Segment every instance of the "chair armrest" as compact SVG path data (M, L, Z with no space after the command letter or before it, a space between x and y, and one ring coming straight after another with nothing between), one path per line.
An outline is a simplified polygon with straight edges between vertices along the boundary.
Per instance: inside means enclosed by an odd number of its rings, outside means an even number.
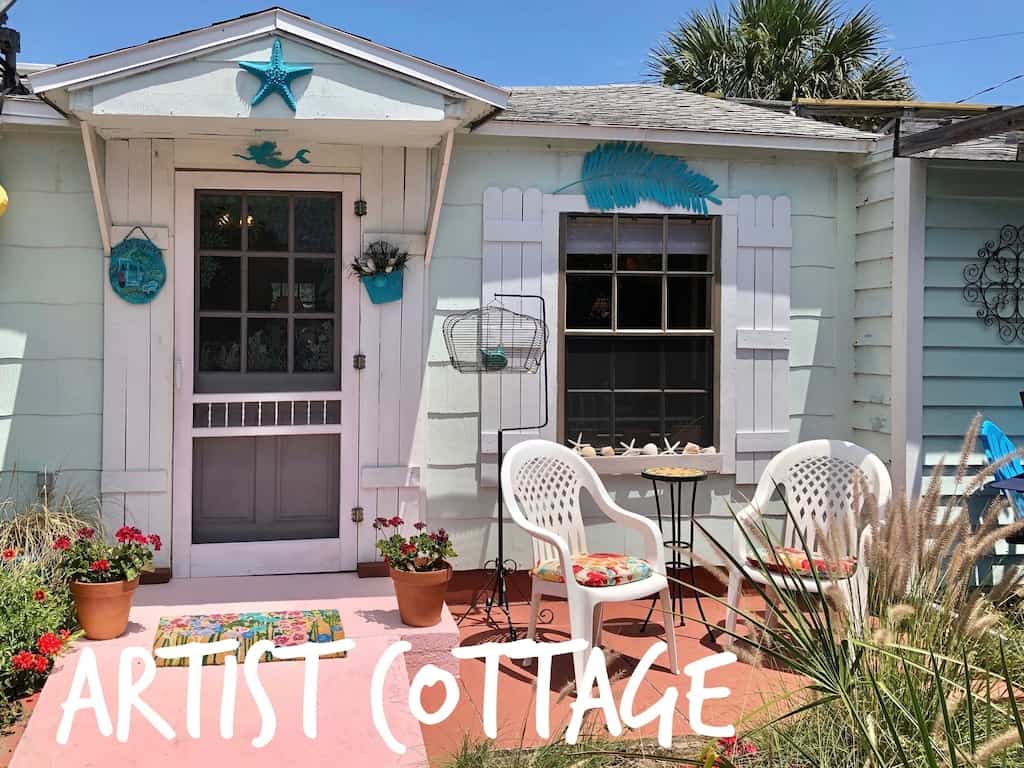
M641 515L627 510L616 504L602 484L596 497L595 501L604 514L611 519L641 534L644 540L644 558L660 575L666 572L664 545L662 532L652 521Z
M562 537L555 533L532 523L527 520L520 514L512 514L515 524L524 530L532 536L553 546L558 554L563 574L572 574L572 557L567 543ZM571 580L567 578L566 584ZM536 566L535 562L531 567Z
M748 538L752 534L744 531L743 526L748 523L760 525L762 514L755 501L743 507L735 516L733 530L733 554L740 563L745 563L750 553Z

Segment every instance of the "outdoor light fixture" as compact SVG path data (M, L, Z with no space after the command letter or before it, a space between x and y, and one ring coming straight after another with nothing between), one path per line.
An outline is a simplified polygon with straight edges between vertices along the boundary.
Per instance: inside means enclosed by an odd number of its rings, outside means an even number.
M8 12L17 0L0 0L0 94L21 93L27 92L20 84L17 74L17 55L20 51L20 34L15 30L7 27L7 20Z
M355 215L361 217L367 215L367 202L361 198L354 201L354 211Z

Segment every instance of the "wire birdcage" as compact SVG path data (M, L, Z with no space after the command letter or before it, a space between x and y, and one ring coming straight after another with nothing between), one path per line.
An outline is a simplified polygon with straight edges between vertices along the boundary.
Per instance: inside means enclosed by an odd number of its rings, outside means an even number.
M450 360L454 368L461 373L536 373L542 364L546 349L547 329L543 320L511 310L496 302L481 308L448 315L443 322L443 333Z

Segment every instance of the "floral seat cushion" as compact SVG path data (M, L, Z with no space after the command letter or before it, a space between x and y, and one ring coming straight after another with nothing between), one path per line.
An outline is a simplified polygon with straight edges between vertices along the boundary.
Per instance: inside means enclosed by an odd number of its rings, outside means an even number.
M652 575L652 569L649 563L642 559L628 555L613 553L582 553L573 556L572 568L576 582L587 587L601 587L618 585L642 580ZM542 580L556 583L564 581L561 565L558 557L540 562L531 571L534 576Z
M850 556L842 557L835 561L831 561L824 555L813 551L810 559L804 550L791 547L777 546L773 550L761 551L760 556L750 555L747 560L751 565L776 573L785 573L802 577L810 577L815 573L820 577L831 579L843 579L851 577L856 570L857 558Z

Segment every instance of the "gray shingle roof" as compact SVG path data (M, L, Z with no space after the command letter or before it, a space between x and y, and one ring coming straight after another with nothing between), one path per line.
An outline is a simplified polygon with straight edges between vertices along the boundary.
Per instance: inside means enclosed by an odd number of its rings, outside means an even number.
M701 131L829 139L868 140L878 138L875 134L757 107L704 96L654 84L625 84L617 85L513 87L507 108L494 119L503 122L529 122L614 127Z

